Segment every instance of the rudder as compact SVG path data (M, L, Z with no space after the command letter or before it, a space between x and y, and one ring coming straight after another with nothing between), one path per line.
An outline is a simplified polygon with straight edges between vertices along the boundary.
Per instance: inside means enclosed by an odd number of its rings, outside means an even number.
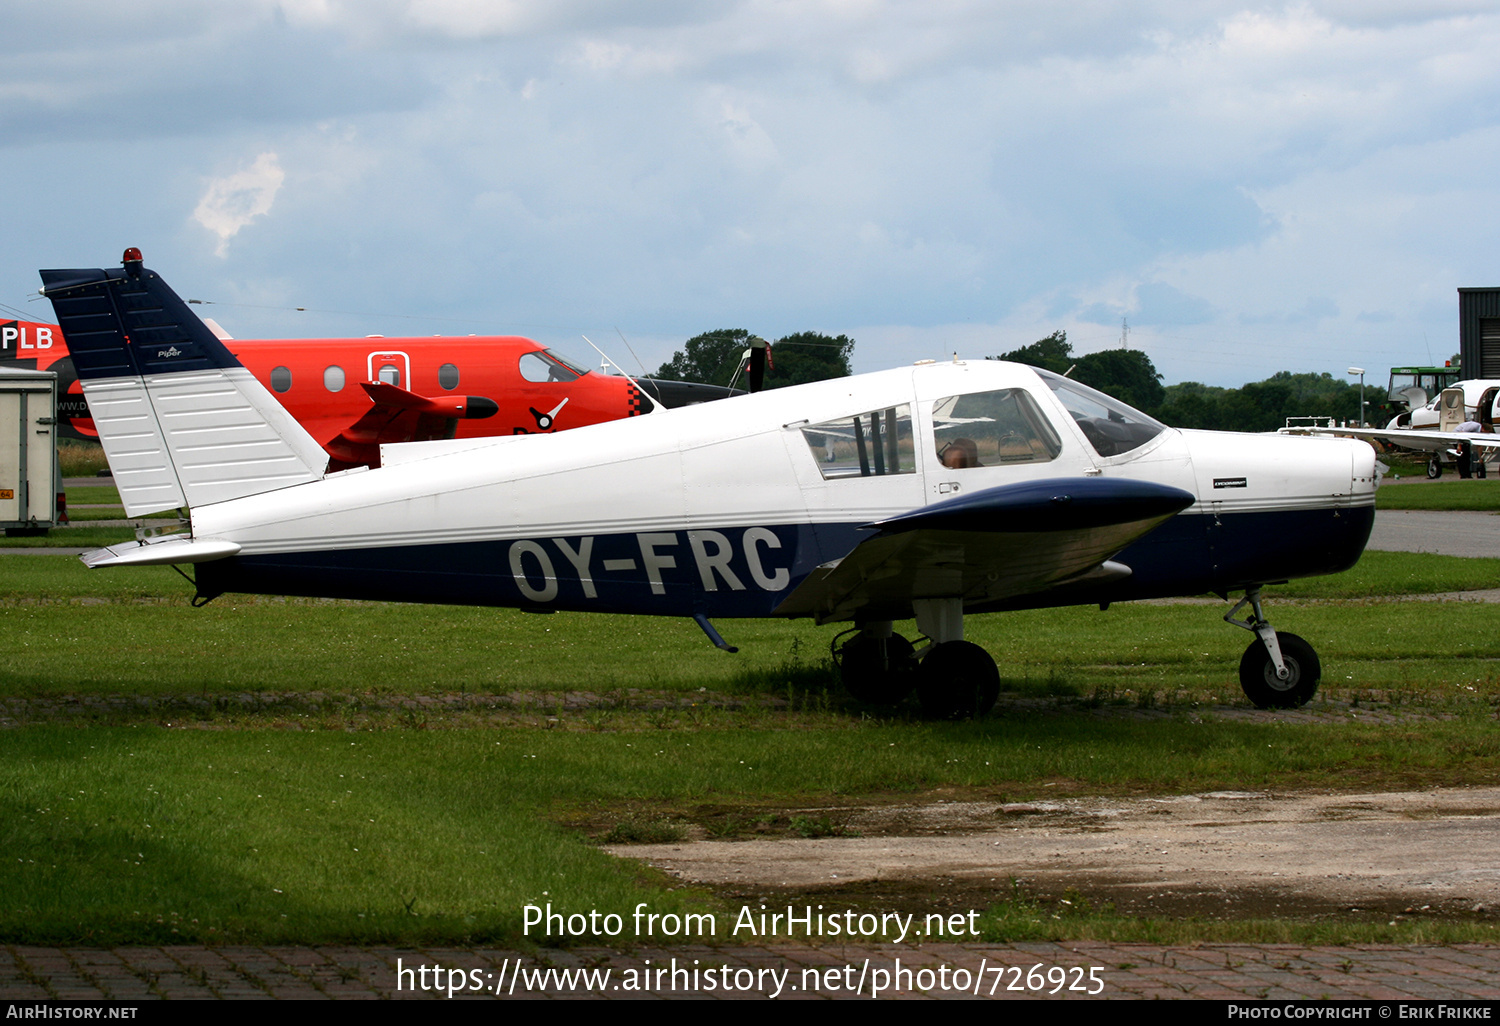
M157 274L142 266L139 250L131 248L119 269L40 270L44 294L53 304L128 516L222 501L321 479L327 466L327 454Z

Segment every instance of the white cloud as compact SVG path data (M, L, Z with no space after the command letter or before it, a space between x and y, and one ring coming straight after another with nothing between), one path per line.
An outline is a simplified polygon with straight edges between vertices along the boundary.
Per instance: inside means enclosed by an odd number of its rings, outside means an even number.
M216 255L225 257L229 240L253 220L268 213L285 178L276 153L266 152L259 155L249 168L212 181L194 211L193 219L219 237Z

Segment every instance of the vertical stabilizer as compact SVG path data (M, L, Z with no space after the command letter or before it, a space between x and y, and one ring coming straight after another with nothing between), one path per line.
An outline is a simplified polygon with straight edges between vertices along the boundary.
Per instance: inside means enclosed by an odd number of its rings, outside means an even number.
M43 292L53 304L128 516L222 501L320 479L327 466L327 454L158 275L142 266L139 250L129 249L120 269L42 270Z

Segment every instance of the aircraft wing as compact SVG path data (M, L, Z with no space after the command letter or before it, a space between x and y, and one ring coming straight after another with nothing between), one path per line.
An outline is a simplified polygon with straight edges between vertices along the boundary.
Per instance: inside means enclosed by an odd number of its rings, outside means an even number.
M1129 576L1131 569L1108 559L1195 501L1195 496L1181 489L1142 481L1103 477L1054 479L988 488L869 525L872 534L841 559L817 567L776 610L777 615L814 617L820 622L851 619L904 619L911 616L915 599L962 596L965 605L979 605L1093 579L1104 580Z
M1500 448L1500 435L1475 432L1441 432L1433 430L1376 428L1332 428L1295 427L1281 429L1278 433L1294 435L1320 435L1344 437L1353 437L1386 442L1400 447L1422 451L1436 451L1449 449L1466 442L1480 448Z

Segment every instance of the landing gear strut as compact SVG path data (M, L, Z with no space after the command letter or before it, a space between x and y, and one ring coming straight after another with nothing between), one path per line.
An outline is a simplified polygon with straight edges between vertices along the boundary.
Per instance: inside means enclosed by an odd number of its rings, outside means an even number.
M1246 590L1246 596L1224 616L1226 622L1252 631L1259 638L1247 648L1240 662L1240 682L1247 697L1259 708L1295 708L1306 704L1316 691L1321 675L1320 662L1312 646L1295 634L1274 631L1264 616L1261 605L1261 591L1258 586ZM1235 617L1247 604L1251 606L1253 618L1247 621Z

